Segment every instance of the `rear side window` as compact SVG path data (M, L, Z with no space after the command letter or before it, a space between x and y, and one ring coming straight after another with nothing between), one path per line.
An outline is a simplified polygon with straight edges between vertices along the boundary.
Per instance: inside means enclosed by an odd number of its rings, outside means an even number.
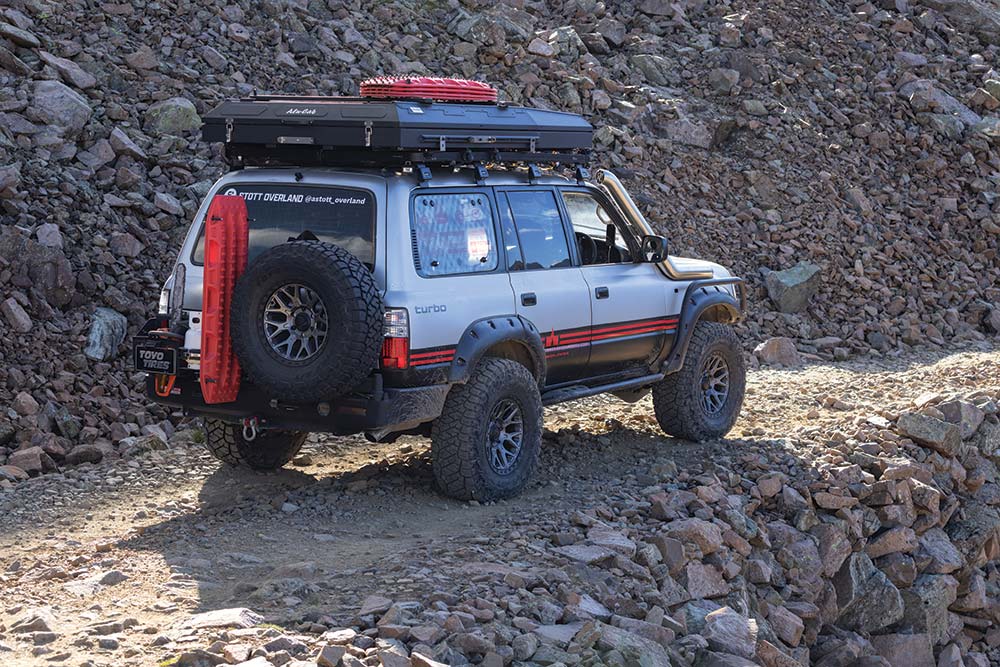
M535 191L509 191L507 195L522 253L525 269L551 269L571 266L570 254L560 214L554 193L548 190Z
M246 202L250 227L249 244L249 262L267 249L309 232L321 241L336 244L346 249L371 268L374 264L375 199L373 194L364 190L318 186L308 186L285 184L240 184L220 190L217 194L242 196ZM204 263L204 225L199 238L192 255L192 262L198 266Z
M494 271L499 263L492 211L488 197L483 193L473 192L458 194L421 194L414 197L411 230L416 268L422 276L435 276Z

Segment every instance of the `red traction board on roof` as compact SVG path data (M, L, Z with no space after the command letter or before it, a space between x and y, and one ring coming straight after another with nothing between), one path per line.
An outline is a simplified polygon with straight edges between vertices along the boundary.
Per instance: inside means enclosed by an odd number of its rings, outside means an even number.
M228 403L236 400L240 386L240 367L232 346L230 335L230 314L233 291L237 280L246 267L248 251L248 215L244 198L237 196L216 195L209 206L205 227L205 257L204 261L200 377L200 386L206 404Z
M487 84L473 80L431 77L394 77L384 76L365 80L360 85L360 93L362 97L381 99L428 99L442 101L481 102L496 102L498 97L497 90Z

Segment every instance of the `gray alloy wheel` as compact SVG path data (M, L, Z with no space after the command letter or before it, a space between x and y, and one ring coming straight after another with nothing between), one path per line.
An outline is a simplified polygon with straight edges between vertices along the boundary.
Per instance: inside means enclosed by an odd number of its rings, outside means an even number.
M486 435L489 454L489 463L492 470L500 475L509 474L513 469L520 454L524 431L523 419L521 409L516 401L509 399L503 399L495 405L489 417Z
M284 359L295 362L306 361L318 354L326 340L329 329L329 316L325 304L318 294L311 288L301 284L293 283L281 286L272 293L265 306L263 321L264 334L272 350Z
M730 379L729 366L724 356L720 352L715 352L706 358L702 365L701 383L702 395L702 406L707 414L714 415L722 410L729 395Z

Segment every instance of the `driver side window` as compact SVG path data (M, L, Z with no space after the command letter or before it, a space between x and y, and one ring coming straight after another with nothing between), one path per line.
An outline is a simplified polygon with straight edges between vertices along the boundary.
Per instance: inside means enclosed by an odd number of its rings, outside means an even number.
M625 232L615 222L609 211L592 195L586 192L564 191L562 195L574 232L575 241L579 249L581 259L583 266L622 263L629 263L633 261L630 248L624 237Z

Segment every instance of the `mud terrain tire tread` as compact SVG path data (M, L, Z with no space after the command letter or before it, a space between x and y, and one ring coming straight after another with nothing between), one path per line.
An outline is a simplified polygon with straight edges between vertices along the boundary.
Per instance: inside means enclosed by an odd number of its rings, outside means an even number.
M510 497L519 493L530 478L538 462L543 427L542 404L537 381L527 368L513 360L488 357L480 361L467 383L454 385L449 392L441 415L434 423L432 430L432 457L434 474L439 487L446 495L457 499L486 501ZM521 408L524 432L521 451L514 470L502 477L490 469L485 457L485 431L490 411L501 398L513 398Z
M260 255L237 282L232 302L231 333L234 348L247 380L276 398L292 401L320 401L342 395L354 388L378 365L383 337L383 301L369 269L349 251L336 245L314 240L296 240L271 248ZM307 284L319 294L331 319L329 333L322 349L312 360L301 364L280 361L271 351L262 331L263 310L274 289L293 280ZM334 326L338 318L345 323L342 329Z
M232 466L243 466L262 471L278 469L290 461L300 450L308 436L307 432L273 430L260 432L252 442L248 442L243 438L241 425L207 418L204 423L206 449L217 459Z
M652 387L652 400L656 418L662 430L668 435L696 442L722 437L730 430L738 417L745 390L745 367L740 340L730 326L716 322L700 321L695 326L682 369L669 375ZM730 392L723 410L716 417L706 414L701 405L701 372L702 362L709 353L716 350L722 351L726 358L730 372Z

